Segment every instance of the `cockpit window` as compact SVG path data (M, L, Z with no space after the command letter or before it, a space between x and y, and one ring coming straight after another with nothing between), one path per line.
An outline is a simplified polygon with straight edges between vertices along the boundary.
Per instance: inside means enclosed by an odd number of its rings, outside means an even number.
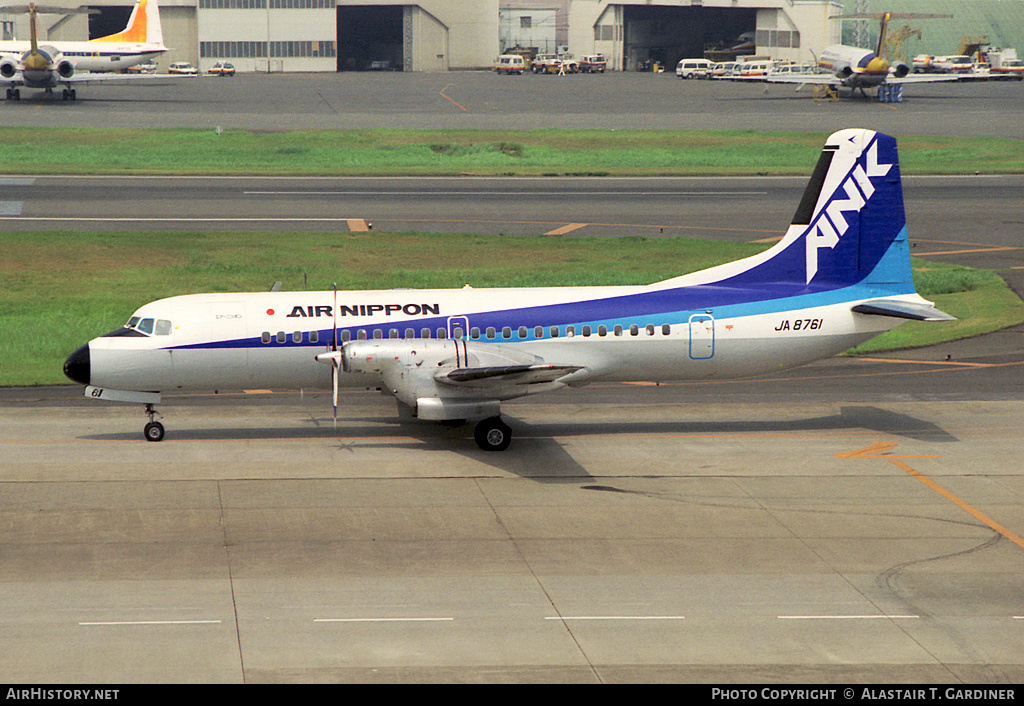
M142 318L134 315L128 322L124 328L146 335L171 335L173 327L171 320L147 318Z

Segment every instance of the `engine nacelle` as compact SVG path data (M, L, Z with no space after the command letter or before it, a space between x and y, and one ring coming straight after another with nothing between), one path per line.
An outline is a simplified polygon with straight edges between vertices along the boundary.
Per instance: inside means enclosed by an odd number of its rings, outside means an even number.
M850 77L853 73L852 67L846 65L836 72L836 77L840 79L846 79Z
M379 374L396 367L429 370L431 375L444 368L459 368L541 363L541 358L529 353L514 350L510 347L464 340L443 339L374 339L350 341L344 344L342 354L342 369L348 373Z
M75 74L75 67L74 63L67 59L61 59L56 65L56 72L61 79L69 79Z
M0 77L7 79L13 78L18 69L18 63L9 57L0 61Z
M458 353L455 340L433 339L429 340L415 339L374 339L350 341L344 344L342 355L342 368L346 373L381 374L386 368L397 363L400 367L435 368L443 367L446 363L455 366Z
M892 65L892 73L895 78L902 78L908 75L910 71L910 67L904 63L898 62Z

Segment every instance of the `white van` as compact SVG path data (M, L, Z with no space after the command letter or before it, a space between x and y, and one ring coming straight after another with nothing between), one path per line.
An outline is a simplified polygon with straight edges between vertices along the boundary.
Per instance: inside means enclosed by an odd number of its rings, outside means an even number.
M748 78L751 77L766 77L774 66L773 61L753 61L740 63L738 67L738 74L742 77Z
M712 62L705 59L681 59L677 65L676 70L676 74L680 79L703 78L708 78L712 68Z
M516 74L523 75L525 68L525 62L522 56L518 55L502 55L498 57L493 69L499 74Z

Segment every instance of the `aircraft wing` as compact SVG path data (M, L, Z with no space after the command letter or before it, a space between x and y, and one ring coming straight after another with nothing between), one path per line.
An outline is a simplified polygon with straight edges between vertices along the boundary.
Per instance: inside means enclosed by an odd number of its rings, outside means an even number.
M926 75L909 75L901 78L891 77L887 78L886 83L893 84L923 83L944 82L959 81L958 75L952 74L930 74Z
M956 320L956 318L935 308L933 304L922 299L919 303L904 300L884 299L875 299L863 302L852 307L852 311L863 314L892 317L912 320L927 321L945 321Z
M583 361L552 361L510 346L464 339L385 339L348 341L338 350L325 352L315 357L319 362L339 366L347 373L379 375L385 389L405 404L431 419L456 419L474 415L473 409L486 402L488 409L496 408L498 402L565 386L578 377L574 374L587 369Z
M563 377L582 369L584 366L541 364L515 365L459 368L446 372L439 372L433 377L439 382L451 385L463 385L477 387L486 387L490 385L527 385L554 382Z
M809 74L785 76L774 76L769 74L768 76L762 77L765 81L773 83L805 84L818 85L826 85L843 86L843 80L832 74Z
M141 81L156 82L169 80L198 79L199 75L193 74L128 74L106 73L77 73L69 78L61 78L57 81L62 84L97 82L103 82L107 81L122 82Z

